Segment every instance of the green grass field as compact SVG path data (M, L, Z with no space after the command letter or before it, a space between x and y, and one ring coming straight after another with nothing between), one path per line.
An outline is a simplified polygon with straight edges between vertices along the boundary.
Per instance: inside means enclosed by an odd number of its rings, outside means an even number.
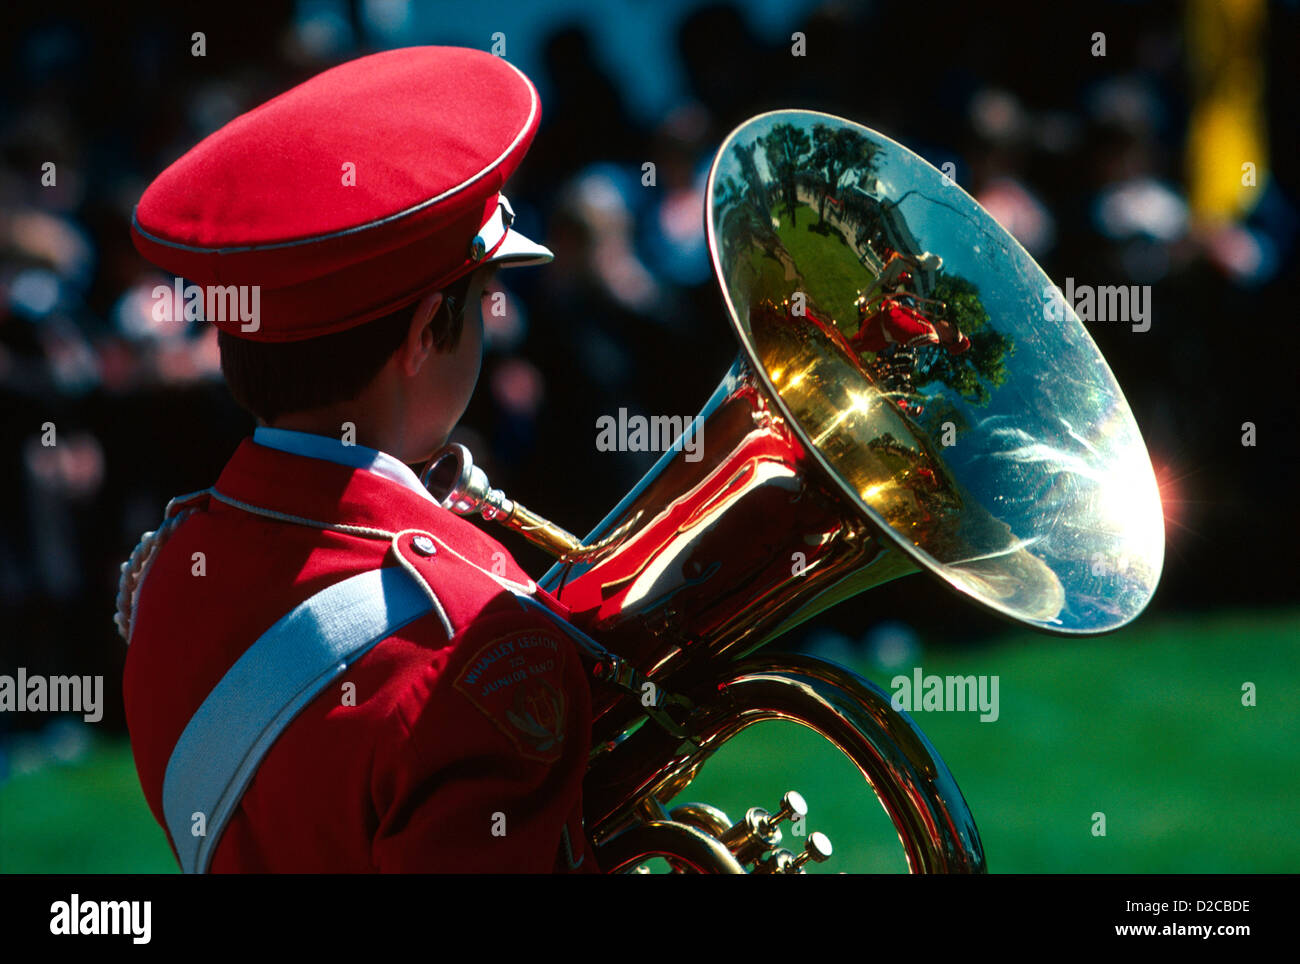
M1000 676L1000 719L981 724L976 713L918 713L913 716L951 768L978 822L991 872L1239 873L1300 871L1300 838L1295 831L1300 772L1300 612L1141 620L1131 629L1105 638L1073 641L1019 633L975 650L924 649L919 662L926 673ZM175 872L173 859L143 800L125 742L101 742L84 762L17 776L0 787L0 870L8 872ZM774 807L784 789L800 789L812 808L807 829L827 832L837 853L819 872L901 872L906 869L892 826L854 768L831 746L796 724L768 723L753 727L717 755L683 797L713 803L737 818L750 806ZM1258 688L1258 706L1243 707L1240 689L1247 680ZM1091 814L1105 813L1107 836L1093 836ZM887 690L892 673L863 672Z
M809 296L833 317L847 336L857 331L857 317L854 301L858 289L865 288L873 278L872 273L860 263L852 250L835 234L828 235L808 230L819 220L815 207L800 204L796 209L796 224L791 224L784 209L780 210L782 222L776 233L803 275Z

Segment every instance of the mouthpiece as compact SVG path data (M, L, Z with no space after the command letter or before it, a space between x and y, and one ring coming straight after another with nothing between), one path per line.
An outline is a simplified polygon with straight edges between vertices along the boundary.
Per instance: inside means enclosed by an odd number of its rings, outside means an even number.
M505 526L562 561L584 547L577 537L511 499L500 490L492 487L484 471L473 463L471 452L463 445L455 443L445 446L435 454L420 480L441 507L462 516L477 515Z

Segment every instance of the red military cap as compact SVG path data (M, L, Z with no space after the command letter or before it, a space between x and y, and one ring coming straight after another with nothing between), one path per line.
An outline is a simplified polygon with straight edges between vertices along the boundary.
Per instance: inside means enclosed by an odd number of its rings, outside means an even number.
M259 324L243 324L238 316L208 318L222 330L254 341L276 342L301 340L352 328L416 301L488 261L527 265L551 261L551 252L511 229L513 214L500 190L528 149L540 119L540 101L533 85L514 65L480 50L445 47L415 47L373 54L332 68L239 117L206 138L160 174L143 194L133 216L132 233L137 250L151 262L200 286L258 286Z

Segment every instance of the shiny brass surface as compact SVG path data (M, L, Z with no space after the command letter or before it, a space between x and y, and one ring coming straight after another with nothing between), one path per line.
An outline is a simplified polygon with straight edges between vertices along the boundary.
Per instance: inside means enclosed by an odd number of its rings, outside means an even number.
M557 566L538 581L572 609L574 624L641 669L648 680L664 680L746 655L770 638L849 595L917 569L911 560L886 548L854 507L829 483L784 419L775 416L758 380L743 361L737 361L696 420L700 460L692 462L671 451L585 541L607 543L606 549ZM607 739L631 721L615 692L596 694L597 739ZM608 534L621 531L621 538L609 541Z
M709 174L705 216L709 247L740 353L689 430L695 445L670 450L583 541L527 513L471 471L467 452L425 476L446 507L510 523L561 560L538 581L570 609L574 626L606 648L625 673L599 675L593 690L593 752L585 785L587 827L604 870L634 869L646 855L663 855L676 870L794 872L831 854L821 835L802 855L780 850L777 824L794 806L789 797L777 815L752 810L736 824L703 803L665 809L720 746L754 722L781 718L811 727L843 751L868 781L894 824L912 872L983 872L986 863L975 823L953 778L925 736L879 689L844 669L813 659L755 654L759 647L835 603L896 577L924 570L965 599L1017 623L1065 636L1111 631L1134 619L1152 598L1163 561L1163 520L1154 473L1126 400L1085 328L1026 252L967 194L919 157L888 138L844 119L803 110L756 116L728 135ZM674 696L650 715L624 679L633 674Z
M789 791L784 795L780 806L775 813L767 814L765 818L767 827L776 829L783 821L801 819L807 816L808 808L803 796L796 791Z
M630 871L643 861L655 857L665 858L675 869L699 873L745 874L744 868L724 845L709 833L683 823L653 820L634 824L617 836L597 847L597 858L601 869L610 874Z
M1154 473L1128 404L1083 324L1026 251L965 192L919 156L879 133L840 118L809 111L782 111L757 116L734 130L720 150L709 179L706 227L717 274L745 358L810 456L895 548L972 600L1014 620L1064 635L1117 629L1139 614L1154 593L1163 562L1163 518ZM890 261L906 267L909 278L895 293L930 324L900 382L888 348L876 354L850 344L864 326L855 302L890 275ZM966 351L949 351L954 333L970 339Z
M720 839L727 833L733 823L724 811L707 804L697 803L686 803L673 808L671 815L672 820L692 826L711 834Z
M642 726L615 752L593 763L584 786L588 828L622 825L630 802L648 798L671 800L720 747L752 724L777 719L800 723L816 731L843 752L869 782L897 831L911 872L984 872L985 860L976 824L956 783L938 753L907 714L894 709L886 692L843 668L808 656L756 655L722 670L709 686L691 694L696 706L688 724L693 740L688 745L653 726Z
M421 481L442 507L462 515L477 514L490 521L496 522L518 533L538 547L563 560L582 547L582 541L572 534L508 497L500 490L492 488L484 472L474 464L471 453L463 444L451 443L435 454L424 471Z
M777 847L783 841L780 829L767 825L767 811L755 807L749 809L744 817L724 833L721 840L742 864L755 862L761 858L763 854Z

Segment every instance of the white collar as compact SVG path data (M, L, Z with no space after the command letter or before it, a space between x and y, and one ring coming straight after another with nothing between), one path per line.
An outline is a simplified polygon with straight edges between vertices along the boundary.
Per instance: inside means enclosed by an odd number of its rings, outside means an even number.
M256 444L297 455L325 460L352 467L366 470L407 487L434 504L438 504L411 469L398 459L382 451L354 444L349 445L334 437L264 426L255 428L253 439Z

